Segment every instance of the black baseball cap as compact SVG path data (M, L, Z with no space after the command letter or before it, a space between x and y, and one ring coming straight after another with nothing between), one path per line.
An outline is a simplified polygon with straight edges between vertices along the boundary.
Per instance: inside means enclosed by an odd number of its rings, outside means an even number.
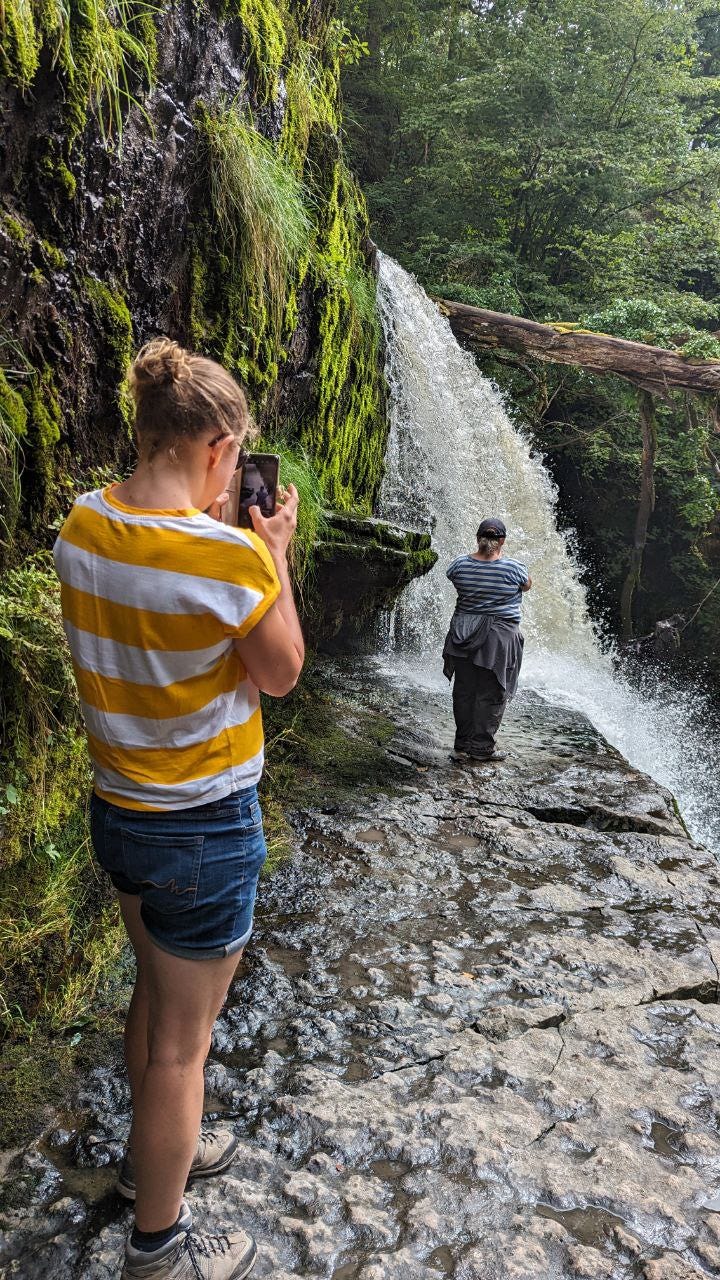
M477 538L486 537L501 539L506 537L506 526L500 519L494 518L490 518L482 521L478 527L477 534Z

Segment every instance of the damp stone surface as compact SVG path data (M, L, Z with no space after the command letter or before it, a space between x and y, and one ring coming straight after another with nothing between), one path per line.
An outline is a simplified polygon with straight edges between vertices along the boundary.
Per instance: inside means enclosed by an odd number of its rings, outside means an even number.
M450 764L451 716L448 692L393 683L374 667L355 664L336 674L350 724L353 703L381 708L398 726L388 750L388 791L294 812L294 854L263 886L255 935L216 1029L207 1071L207 1107L241 1138L237 1162L221 1178L191 1185L188 1196L198 1228L218 1230L240 1224L255 1233L259 1248L257 1278L337 1280L692 1280L720 1274L719 870L715 857L688 839L669 793L633 769L578 714L550 706L528 691L516 698L501 734L509 758L500 765L464 769ZM0 1276L37 1280L107 1280L117 1276L131 1214L113 1194L114 1169L129 1125L125 1082L99 1061L70 1112L55 1116L36 1143L4 1155Z

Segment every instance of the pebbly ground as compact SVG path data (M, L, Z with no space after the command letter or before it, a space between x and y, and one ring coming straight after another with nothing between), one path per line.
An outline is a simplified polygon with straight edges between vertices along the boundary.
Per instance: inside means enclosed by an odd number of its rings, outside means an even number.
M258 1277L348 1280L605 1280L685 1280L720 1275L720 1212L709 1207L720 1192L719 869L714 857L688 839L667 792L629 767L582 718L525 693L513 704L502 735L511 757L501 766L464 769L449 764L450 722L447 693L394 686L358 670L355 697L380 707L399 724L387 758L396 781L388 795L355 796L294 814L295 853L264 887L257 932L216 1032L207 1074L208 1108L241 1134L240 1157L223 1178L193 1185L188 1195L199 1225L215 1230L240 1222L259 1239ZM130 1214L112 1194L113 1169L128 1123L126 1086L99 1063L70 1114L58 1116L39 1142L4 1157L6 1184L26 1187L29 1206L6 1210L1 1221L0 1276L41 1280L106 1280L117 1275Z

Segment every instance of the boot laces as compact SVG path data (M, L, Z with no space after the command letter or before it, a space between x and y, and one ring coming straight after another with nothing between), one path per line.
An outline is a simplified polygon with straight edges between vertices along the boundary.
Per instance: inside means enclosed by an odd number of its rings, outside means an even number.
M231 1250L230 1240L226 1234L197 1234L190 1232L188 1236L188 1249L193 1249L202 1256L208 1258L215 1256L223 1256Z
M199 1138L199 1153L202 1159L204 1158L206 1149L208 1144L215 1141L216 1133L211 1127L203 1126L200 1131Z

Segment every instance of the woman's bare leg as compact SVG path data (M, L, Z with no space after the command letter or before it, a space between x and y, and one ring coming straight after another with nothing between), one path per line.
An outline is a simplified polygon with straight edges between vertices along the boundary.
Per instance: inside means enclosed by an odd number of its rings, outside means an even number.
M141 900L139 896L117 892L123 919L136 959L136 980L126 1019L124 1035L125 1059L129 1079L132 1105L134 1106L147 1065L148 1051L148 994L146 974L148 965L147 952L151 945L140 915Z
M131 1143L136 1187L135 1216L139 1230L149 1232L162 1230L176 1221L199 1133L204 1095L204 1064L209 1048L212 1028L240 959L239 954L214 960L195 961L173 956L156 947L145 933L146 945L140 944L143 979L147 995L147 1063L140 1079L136 1079ZM138 1000L128 1038L134 1073L142 1060L140 1041L143 995ZM137 923L131 909L128 931ZM119 895L124 911L126 895Z

